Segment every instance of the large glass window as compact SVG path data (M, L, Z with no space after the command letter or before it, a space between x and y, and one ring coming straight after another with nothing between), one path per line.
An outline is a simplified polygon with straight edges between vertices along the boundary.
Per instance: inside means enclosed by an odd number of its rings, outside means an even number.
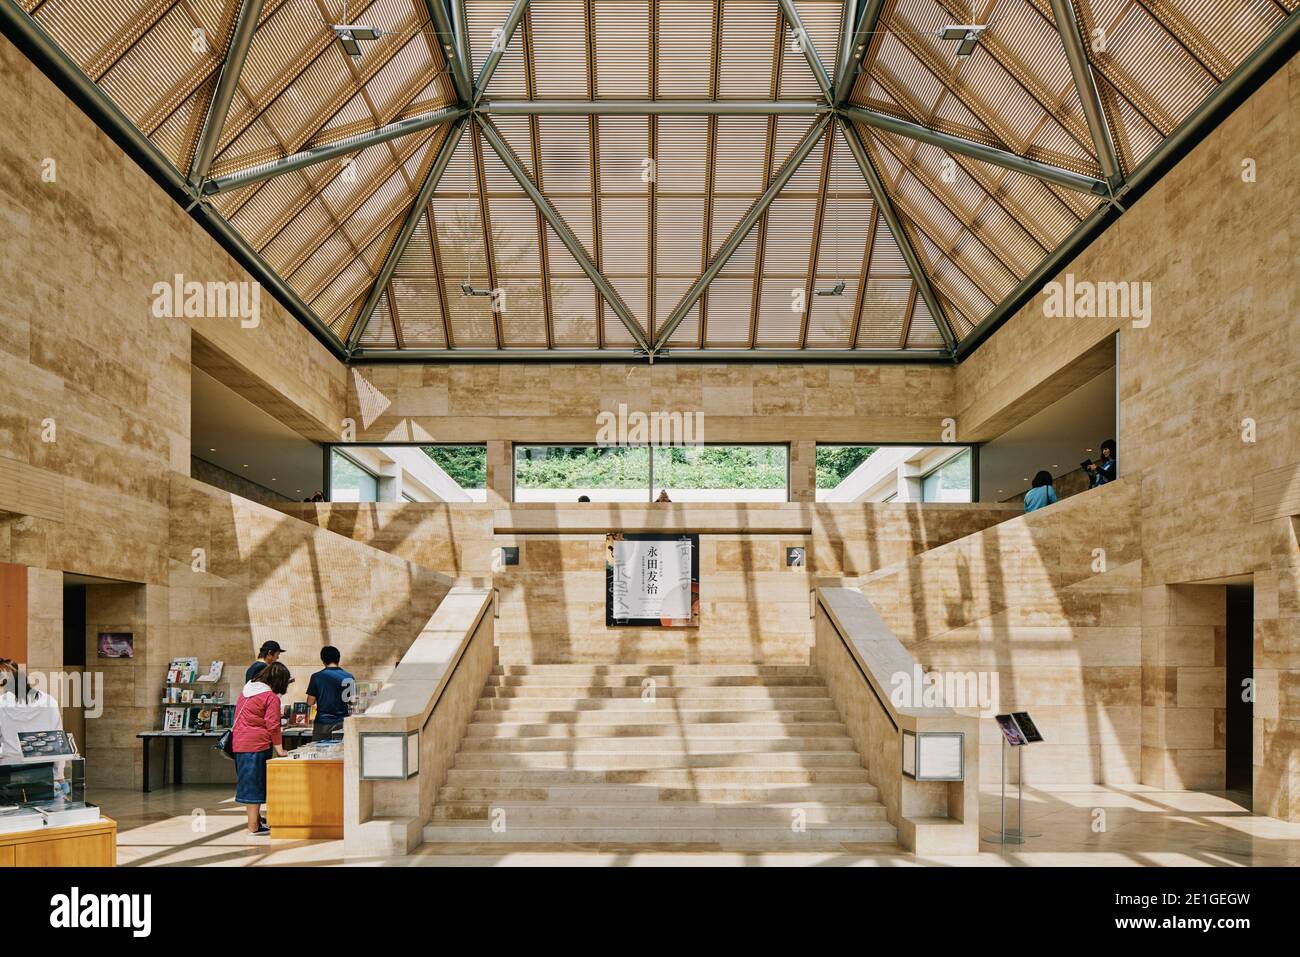
M922 482L922 500L928 502L970 502L972 498L971 466L972 460L970 449L964 449L925 476Z
M625 446L519 446L515 447L514 499L518 502L577 502L584 498L593 502L649 502L665 494L670 501L711 502L787 501L788 453L785 446L704 446L670 447Z
M652 450L653 481L655 496L665 491L671 501L708 502L783 502L787 500L788 470L788 449L784 446L745 446L656 447Z
M331 500L342 502L372 502L378 500L378 479L373 473L363 468L352 458L335 448L331 456Z
M352 445L333 449L331 473L331 499L335 501L430 502L486 502L486 445L451 445L429 446L405 445Z
M647 502L650 481L649 452L648 447L546 446L515 445L514 499L518 502L578 502L584 497L593 502Z
M825 501L834 500L834 490L838 489L877 451L877 447L866 445L818 445L815 452L816 494L817 501Z
M819 445L816 450L817 502L968 502L972 498L971 451L967 446L839 445Z

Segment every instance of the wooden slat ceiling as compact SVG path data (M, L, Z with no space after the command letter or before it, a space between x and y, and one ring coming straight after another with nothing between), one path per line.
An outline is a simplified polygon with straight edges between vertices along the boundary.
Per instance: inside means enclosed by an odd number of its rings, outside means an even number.
M651 342L816 121L792 109L825 100L776 0L531 0L516 31L501 35L514 0L465 0L465 36L475 77L498 42L505 51L424 209L412 207L454 126L446 122L211 196L208 201L338 337L370 355L391 350L603 350L625 358L635 339L482 133L490 121ZM957 341L972 332L1106 200L859 122L853 126L907 236L895 237L851 150L839 112L667 340L669 349L937 350L945 341L898 242L912 246ZM849 104L1095 179L1102 171L1049 0L886 0L849 94ZM265 0L208 175L220 178L459 103L423 0L311 0ZM1072 0L1122 173L1131 174L1294 11L1298 0ZM239 15L239 0L17 0L20 5L183 174L188 174ZM492 101L765 100L793 106L767 115L493 115ZM808 37L834 83L844 0L795 0ZM357 59L346 55L329 26L345 17L382 30ZM973 53L962 58L940 32L951 23L989 24ZM398 256L394 243L408 220L415 224ZM499 296L464 295L462 284Z

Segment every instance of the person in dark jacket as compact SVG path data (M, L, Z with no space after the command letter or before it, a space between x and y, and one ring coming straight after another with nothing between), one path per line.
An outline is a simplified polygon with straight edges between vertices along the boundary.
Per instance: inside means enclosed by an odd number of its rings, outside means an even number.
M350 707L355 697L355 677L340 666L341 654L335 646L325 646L321 649L320 656L324 668L311 676L306 692L308 704L316 709L312 737L313 741L329 740L337 730L342 728L345 719L350 713Z
M277 661L283 652L282 648L275 640L268 640L262 644L259 650L258 657L248 668L245 675L246 681L253 681L261 670L267 665Z
M267 762L272 756L284 756L281 726L281 696L287 692L290 676L286 666L277 661L264 666L253 680L246 683L237 702L232 731L232 749L237 771L236 802L246 806L248 831L257 836L269 835L270 831L261 816L261 806L266 800Z

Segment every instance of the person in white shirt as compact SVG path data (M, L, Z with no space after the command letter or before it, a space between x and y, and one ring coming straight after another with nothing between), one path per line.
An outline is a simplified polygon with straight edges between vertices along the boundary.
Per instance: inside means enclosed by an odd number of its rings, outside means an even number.
M56 700L48 694L28 686L26 675L18 664L10 659L0 658L0 763L23 759L18 733L62 730L61 710Z

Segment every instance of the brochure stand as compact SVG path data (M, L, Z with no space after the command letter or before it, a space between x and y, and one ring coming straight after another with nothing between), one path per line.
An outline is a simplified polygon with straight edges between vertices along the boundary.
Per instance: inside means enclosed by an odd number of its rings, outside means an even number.
M1024 778L1023 755L1026 745L1044 740L1026 711L1009 714L995 716L1003 736L1001 755L1001 794L1000 829L997 835L984 837L985 842L1002 845L1024 845L1027 835L1023 831L1023 782ZM1015 748L1017 753L1017 826L1009 831L1006 825L1007 748Z
M998 834L984 837L985 842L1003 845L1016 845L1023 844L1025 840L1022 830L1023 796L1023 778L1020 772L1022 766L1020 755L1023 744L1017 745L1018 792L1017 799L1017 827L1009 832L1006 826L1006 791L1007 783L1006 768L1007 762L1006 758L1008 749L1011 745L1004 736L1001 752L1001 793L1000 830Z

